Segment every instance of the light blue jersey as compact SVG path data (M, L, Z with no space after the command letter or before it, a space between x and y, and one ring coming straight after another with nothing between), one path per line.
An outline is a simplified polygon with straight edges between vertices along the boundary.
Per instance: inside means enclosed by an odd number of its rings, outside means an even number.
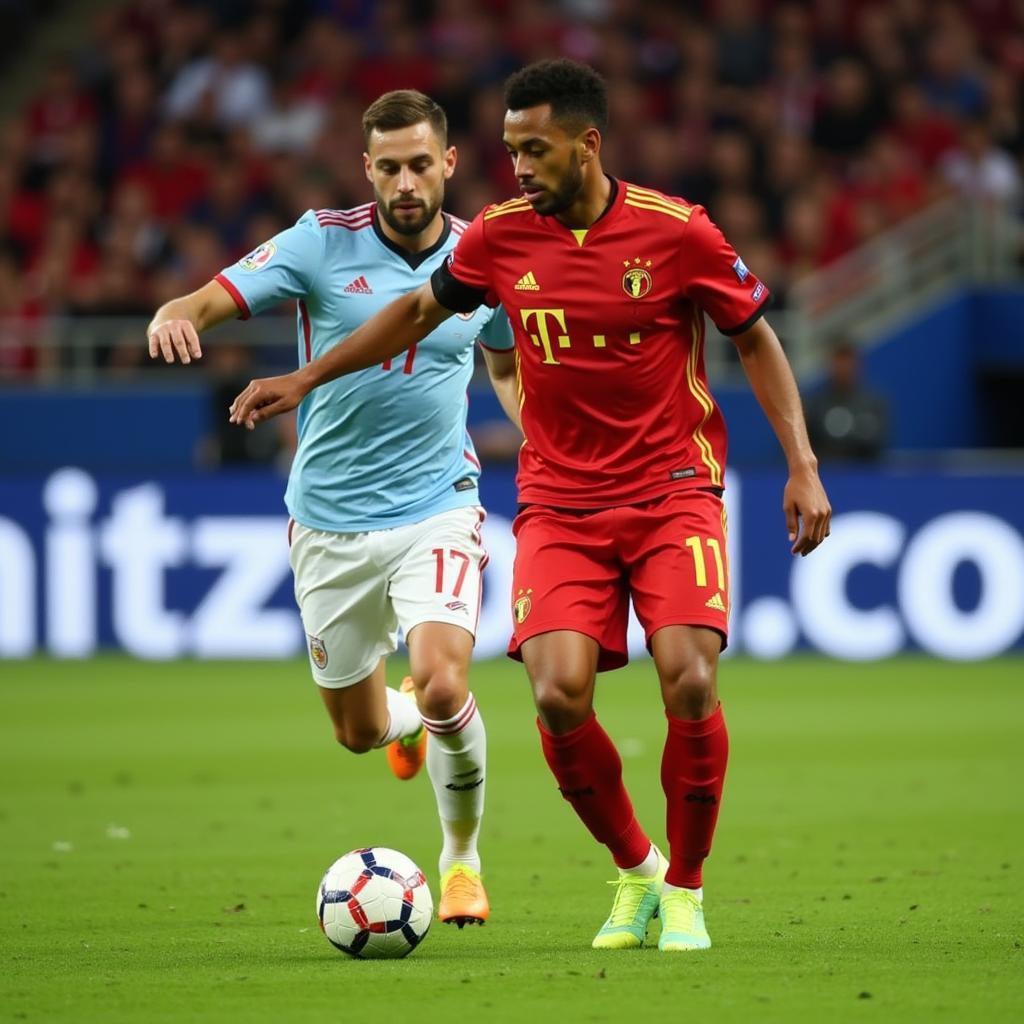
M481 306L474 314L453 316L407 352L384 364L353 373L314 389L299 405L297 447L284 500L293 519L310 528L347 533L406 525L455 508L478 503L479 463L466 427L467 390L473 368L475 339L492 350L512 350L512 332L503 310ZM422 253L410 254L390 241L378 227L374 203L348 210L307 211L295 224L216 276L237 302L243 319L288 299L297 299L299 365L323 354L392 300L421 286L454 247L467 224L448 215L438 243Z

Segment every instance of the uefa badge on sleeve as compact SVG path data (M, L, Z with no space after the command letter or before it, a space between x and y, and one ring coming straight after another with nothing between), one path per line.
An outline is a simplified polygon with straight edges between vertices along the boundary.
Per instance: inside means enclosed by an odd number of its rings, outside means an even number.
M276 253L277 247L273 241L267 241L240 260L237 266L248 272L255 272L264 268L272 259Z
M309 645L310 657L316 667L321 670L325 669L328 663L328 655L323 641L318 637L308 635Z

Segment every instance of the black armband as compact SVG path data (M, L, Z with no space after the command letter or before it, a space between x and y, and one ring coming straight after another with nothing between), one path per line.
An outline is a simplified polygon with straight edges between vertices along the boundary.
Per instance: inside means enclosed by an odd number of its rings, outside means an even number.
M439 304L455 313L472 313L485 302L486 290L476 289L458 280L451 272L447 259L431 275L430 282L434 297Z

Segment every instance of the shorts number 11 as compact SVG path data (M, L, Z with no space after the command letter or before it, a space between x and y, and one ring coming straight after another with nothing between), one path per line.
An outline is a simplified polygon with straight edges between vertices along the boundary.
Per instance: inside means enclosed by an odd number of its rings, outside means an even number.
M694 535L686 538L685 543L691 550L693 554L696 586L701 587L708 587L707 571L701 536ZM717 590L725 590L725 579L723 559L718 538L708 537L703 541L713 554L717 579Z

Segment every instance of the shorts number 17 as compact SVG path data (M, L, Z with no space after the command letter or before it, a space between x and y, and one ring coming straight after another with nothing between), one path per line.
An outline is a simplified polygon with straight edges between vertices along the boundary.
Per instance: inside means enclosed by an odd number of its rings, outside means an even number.
M470 562L470 555L455 549L449 549L447 553L448 559L460 563L454 587L451 592L453 597L459 598ZM444 548L431 549L436 561L435 589L437 593L444 593L445 557L446 553Z

